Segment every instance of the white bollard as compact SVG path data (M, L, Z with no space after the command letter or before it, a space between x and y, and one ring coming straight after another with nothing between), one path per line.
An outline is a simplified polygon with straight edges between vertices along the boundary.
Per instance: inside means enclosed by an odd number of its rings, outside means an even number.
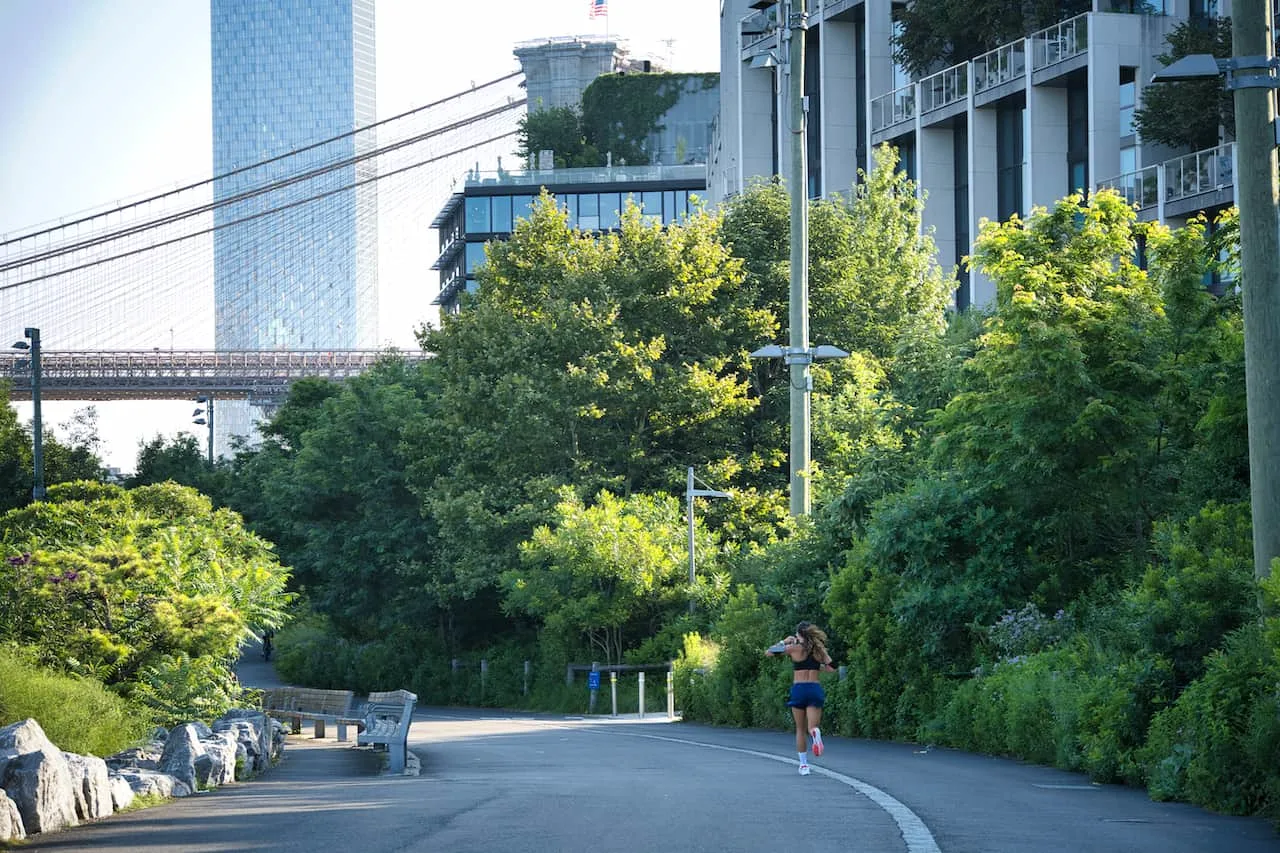
M645 711L645 674L642 670L639 674L639 703L639 717L643 720Z
M674 671L668 668L666 681L667 689L667 715L669 720L675 720L674 695Z

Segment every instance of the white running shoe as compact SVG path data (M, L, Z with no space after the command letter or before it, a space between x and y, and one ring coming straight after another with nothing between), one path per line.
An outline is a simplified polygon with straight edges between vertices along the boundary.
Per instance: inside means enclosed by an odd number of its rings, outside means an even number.
M824 746L821 734L819 728L815 728L811 731L812 747L815 757L819 757L823 754Z
M810 774L810 766L807 764L799 764L799 775L806 776Z

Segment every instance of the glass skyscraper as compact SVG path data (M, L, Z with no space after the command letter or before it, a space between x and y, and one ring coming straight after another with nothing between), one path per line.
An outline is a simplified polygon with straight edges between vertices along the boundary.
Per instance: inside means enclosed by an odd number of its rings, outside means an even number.
M377 196L374 157L362 158L376 150L375 130L366 129L375 122L375 0L211 0L212 112L214 187L214 341L219 350L336 350L377 346ZM232 435L253 441L254 403L260 410L268 401L219 401L215 446L222 456Z
M215 346L219 349L339 349L375 347L377 343L377 252L375 162L357 158L376 147L373 130L354 132L375 122L374 0L211 0L213 147L214 189L215 207Z

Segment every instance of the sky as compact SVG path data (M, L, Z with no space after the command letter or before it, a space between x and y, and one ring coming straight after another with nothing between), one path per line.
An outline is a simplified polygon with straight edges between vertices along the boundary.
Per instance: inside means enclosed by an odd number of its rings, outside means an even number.
M142 194L211 177L211 98L208 0L0 0L0 236ZM518 69L512 50L517 42L551 36L607 34L628 40L634 50L668 57L670 68L681 71L717 71L719 4L714 0L608 0L608 18L588 18L588 0L490 0L479 6L435 0L376 0L378 119L389 117ZM127 473L134 469L139 442L188 431L204 440L204 428L191 425L194 403L184 401L96 403L103 461ZM429 303L438 281L434 271L425 271L422 287L381 288L379 339L403 348L414 345L413 328L431 319ZM86 403L47 401L41 406L44 423L55 431ZM0 348L23 337L21 324L0 329ZM23 423L31 418L31 403L15 403ZM44 340L46 349L57 349L56 341Z

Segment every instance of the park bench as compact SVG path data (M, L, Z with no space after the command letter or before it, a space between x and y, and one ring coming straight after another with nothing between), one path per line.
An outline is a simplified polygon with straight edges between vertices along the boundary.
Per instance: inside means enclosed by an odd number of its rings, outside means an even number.
M331 724L336 725L338 741L347 741L347 729L348 725L361 726L362 720L352 709L354 695L352 691L294 687L268 688L263 691L263 706L266 714L291 724L292 733L300 733L303 721L312 721L314 737L321 738L326 737L326 725Z
M363 729L357 736L357 744L362 745L372 745L385 747L389 754L389 769L393 772L402 772L405 768L407 748L407 736L417 698L415 694L403 689L392 691L373 692L369 694L362 721Z

